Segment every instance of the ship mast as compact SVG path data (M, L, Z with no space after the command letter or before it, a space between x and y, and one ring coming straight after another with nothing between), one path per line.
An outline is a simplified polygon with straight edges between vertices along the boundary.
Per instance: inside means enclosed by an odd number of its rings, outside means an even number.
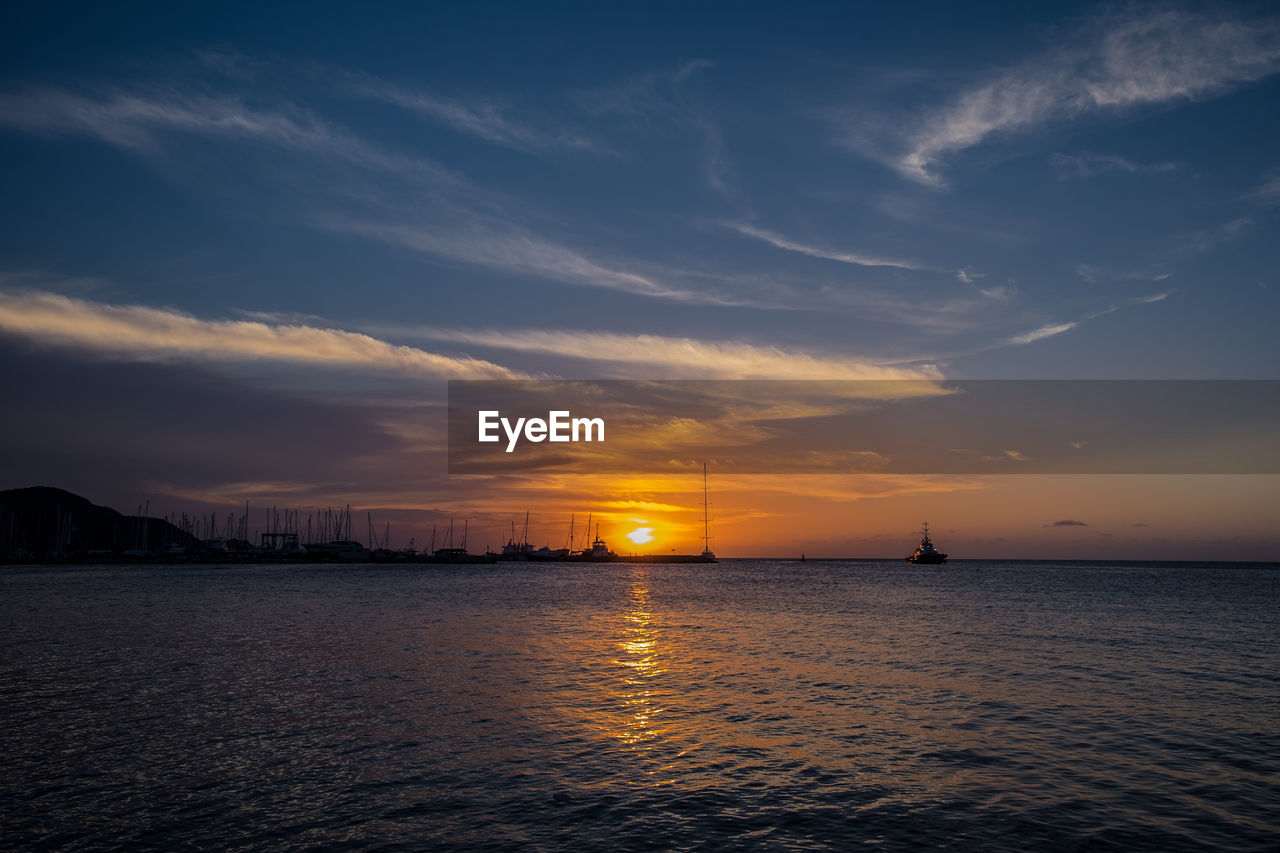
M709 525L709 505L707 483L707 466L704 461L704 546L703 557L713 557L713 553L710 548Z

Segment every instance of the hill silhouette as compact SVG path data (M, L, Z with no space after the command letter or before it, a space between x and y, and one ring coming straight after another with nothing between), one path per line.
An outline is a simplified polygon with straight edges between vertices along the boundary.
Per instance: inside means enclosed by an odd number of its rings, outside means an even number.
M123 514L111 508L97 505L85 498L60 488L39 486L0 491L0 558L48 559L92 552L122 553L129 550L157 552L168 544L175 543L190 547L200 540L161 519Z

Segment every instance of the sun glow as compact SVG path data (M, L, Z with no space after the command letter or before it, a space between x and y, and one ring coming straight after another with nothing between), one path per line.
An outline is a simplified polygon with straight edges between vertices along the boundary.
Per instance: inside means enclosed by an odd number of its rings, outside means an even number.
M654 539L652 527L639 527L626 534L626 537L632 542L638 545L649 543Z

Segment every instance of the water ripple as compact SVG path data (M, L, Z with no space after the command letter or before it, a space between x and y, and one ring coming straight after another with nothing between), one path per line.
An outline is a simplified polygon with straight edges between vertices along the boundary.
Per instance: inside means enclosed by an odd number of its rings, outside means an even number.
M941 570L872 563L812 565L743 561L714 566L220 567L13 568L1 572L0 753L5 755L0 843L5 849L466 849L826 849L870 842L883 849L1083 850L1274 849L1280 848L1280 650L1280 568L964 563Z

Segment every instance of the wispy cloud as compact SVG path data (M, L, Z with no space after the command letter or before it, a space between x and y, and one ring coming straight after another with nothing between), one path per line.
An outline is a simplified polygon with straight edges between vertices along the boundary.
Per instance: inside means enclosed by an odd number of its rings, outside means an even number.
M731 179L733 169L728 156L723 134L717 124L704 117L700 122L704 138L704 145L706 152L705 176L708 187L721 195L731 198L741 197L741 192Z
M1161 302L1168 298L1175 291L1171 290L1158 293L1135 297L1115 303L1087 315L1080 321L1046 325L1034 330L1009 338L1007 343L1014 345L1027 344L1065 333L1079 326L1081 322L1094 319L1114 313L1126 307Z
M1280 167L1270 170L1264 178L1261 184L1248 194L1248 198L1260 204L1267 205L1280 204Z
M1162 282L1175 275L1169 268L1168 263L1196 255L1210 252L1224 245L1246 237L1257 225L1251 216L1242 216L1220 224L1171 237L1172 246L1160 255L1160 261L1134 269L1117 269L1104 265L1076 263L1074 269L1078 277L1091 284L1139 281ZM1170 291L1151 298L1139 298L1136 302L1158 301L1169 295ZM1127 304L1136 304L1134 299Z
M1159 267L1142 269L1118 270L1105 266L1083 263L1076 263L1074 270L1079 277L1092 284L1110 281L1147 281L1156 282L1166 280L1174 274Z
M271 110L254 107L233 96L214 96L173 89L118 92L93 96L55 89L0 93L0 125L31 133L59 135L85 135L140 154L160 150L162 133L176 133L266 143L285 150L334 156L361 166L393 171L403 175L426 174L437 180L456 181L458 177L429 159L396 154L346 132L297 107L279 105Z
M414 89L390 83L372 75L346 75L348 91L359 96L384 102L404 109L422 118L448 127L454 130L504 147L529 151L564 149L578 151L599 150L600 146L585 134L563 129L549 129L511 116L507 106L482 98L457 99L424 89Z
M468 262L576 285L604 288L642 296L684 303L762 307L771 307L756 300L720 291L703 291L664 282L651 276L614 267L590 259L572 249L508 223L479 220L468 226L417 226L391 222L372 222L331 216L323 225L331 230L380 240L418 252Z
M237 82L259 80L269 75L273 80L301 78L310 82L320 81L328 90L347 96L396 106L423 119L498 145L528 151L553 149L592 150L602 147L583 133L551 124L537 117L521 117L511 103L480 95L450 96L429 88L390 81L369 73L352 71L339 67L314 63L300 63L250 56L234 51L214 49L197 51L195 57L201 69Z
M1102 278L1106 277L1100 269L1094 265L1083 263L1076 263L1075 270L1078 276L1091 284L1098 283Z
M1078 520L1070 519L1062 519L1042 526L1047 527L1083 527L1088 526L1087 523Z
M1092 113L1114 113L1145 105L1205 99L1280 71L1280 23L1273 19L1248 21L1186 11L1141 9L1100 17L1065 46L998 73L926 115L906 141L905 150L890 159L890 164L905 177L927 185L942 186L941 169L947 156L975 146L998 134L1021 131L1047 122L1068 120Z
M1007 337L1001 337L984 345L958 351L944 352L935 351L908 359L899 359L885 363L908 364L927 362L944 362L1006 347L1025 345L1068 332L1091 320L1134 306L1162 302L1177 291L1172 289L1167 291L1132 298L1112 303L1106 307L1084 315L1079 320L1054 324L1045 324L1030 331ZM982 294L999 301L1008 301L1012 294L993 293L983 290Z
M1122 172L1132 174L1156 174L1172 172L1180 168L1177 163L1170 161L1147 163L1139 163L1117 155L1097 154L1086 152L1073 155L1055 153L1050 156L1049 163L1057 172L1061 180L1074 180L1092 177L1110 172Z
M1255 221L1250 217L1244 216L1214 227L1197 231L1187 236L1182 242L1181 248L1185 252L1196 253L1207 252L1219 246L1239 238L1255 225Z
M1111 314L1131 306L1160 303L1173 294L1176 290L1169 290L1163 292L1134 297L1118 302L1113 303L1103 308L1094 311L1084 316L1083 321L1091 320Z
M92 97L60 90L47 90L0 94L0 125L34 133L87 135L145 157L162 150L173 134L268 144L286 152L344 161L373 171L377 179L358 184L348 177L337 199L329 199L304 214L311 225L400 246L421 253L582 286L600 287L663 300L697 304L779 307L726 289L685 286L595 259L519 224L530 212L512 213L520 206L425 158L391 152L295 107L277 104L273 110L250 107L237 98L208 96L170 89ZM500 125L494 113L488 130L520 136L515 125ZM378 211L373 214L336 213L340 207L350 211L356 201ZM414 205L404 208L405 185L430 191L409 193Z
M1251 216L1242 216L1220 224L1171 237L1171 247L1162 253L1159 261L1134 269L1116 269L1108 266L1085 263L1076 263L1074 269L1078 277L1091 284L1138 281L1161 282L1171 278L1174 274L1169 268L1169 263L1195 255L1210 252L1224 245L1246 237L1257 225ZM1137 301L1157 301L1167 296L1167 292L1155 298Z
M734 171L723 132L713 110L699 97L695 84L697 79L716 67L716 63L706 59L694 59L673 67L660 68L629 76L620 83L579 93L577 102L584 113L595 119L614 119L626 124L632 137L641 132L662 134L672 131L701 135L705 162L703 168L707 187L728 198L739 198L742 193L732 180Z
M427 378L517 378L523 375L491 362L463 356L442 355L413 347L392 344L365 334L338 329L237 320L206 320L176 310L102 303L45 292L0 293L0 331L42 344L79 348L115 358L149 362L192 361L256 362L262 361L383 371Z
M1018 345L1024 345L1065 333L1077 327L1078 323L1074 322L1052 324L1043 326L1034 330L1013 336L1007 339L1007 344Z
M821 248L787 238L770 231L743 222L725 221L720 224L743 235L763 241L777 248L810 256L863 267L892 267L913 270L921 270L929 268L915 261L889 258L865 253L834 250Z
M580 93L578 101L587 113L598 117L615 116L637 124L674 123L687 123L691 114L691 107L682 87L700 73L715 68L717 63L706 59L695 59L676 66L633 74L618 84L600 87Z
M929 365L910 367L889 366L829 353L798 351L737 341L720 341L652 335L632 335L561 330L473 330L446 328L387 328L384 333L466 345L578 360L590 363L607 376L639 378L788 379L940 379L940 371Z

